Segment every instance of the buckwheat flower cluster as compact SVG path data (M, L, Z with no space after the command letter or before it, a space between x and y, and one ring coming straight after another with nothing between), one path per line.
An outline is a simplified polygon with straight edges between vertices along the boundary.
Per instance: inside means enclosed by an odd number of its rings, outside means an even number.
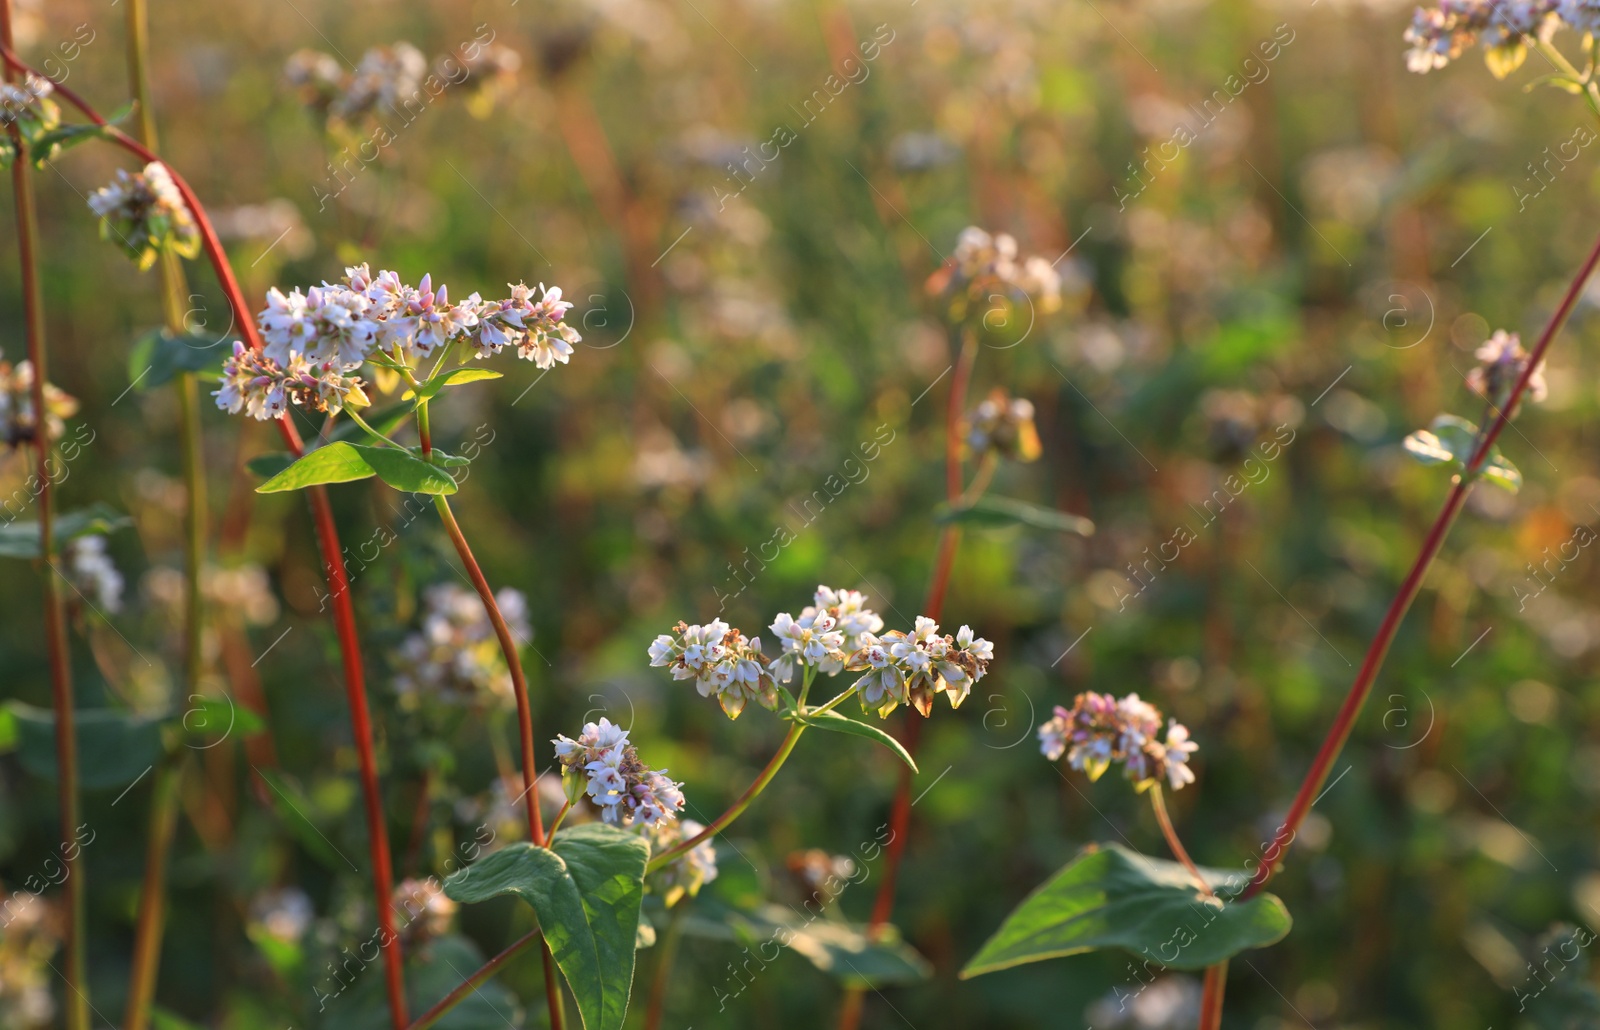
M55 86L50 80L29 72L20 83L0 83L0 127L15 124L25 130L48 130L59 124L59 110L50 98Z
M695 897L704 885L716 879L718 872L715 848L709 837L650 875L649 886L669 908L685 897ZM682 842L697 835L706 828L697 821L685 819L659 822L642 828L641 832L650 843L652 854L661 854Z
M158 162L149 162L141 172L131 174L119 168L112 183L95 191L88 199L88 205L101 219L101 235L104 240L115 238L142 271L151 267L161 252L169 250L182 257L193 258L199 253L201 242L198 226L189 208L164 165Z
M570 800L586 795L600 810L603 821L616 825L628 825L636 819L647 827L675 819L685 803L680 784L668 779L665 770L652 770L640 760L624 729L603 718L597 723L587 723L576 741L563 735L553 741Z
M1470 370L1466 377L1467 385L1497 407L1502 405L1528 366L1529 354L1521 347L1519 335L1499 329L1475 351L1479 365ZM1530 376L1523 397L1538 404L1547 398L1548 389L1544 374L1543 360Z
M409 43L398 42L388 46L378 46L368 49L354 69L347 71L335 56L313 50L300 50L290 56L284 68L284 79L299 91L304 103L319 113L344 122L351 122L374 113L382 106L396 107L406 100L419 97L428 68L424 54Z
M36 437L38 426L32 397L33 375L31 362L25 360L14 365L0 360L0 442L13 449L32 442ZM60 438L65 430L64 420L78 411L78 401L47 381L43 390L45 406L45 428L47 440L53 441Z
M54 905L32 894L19 892L11 894L0 893L0 1026L19 1029L50 1026L56 1015L51 960L61 943L63 929L61 915Z
M1524 54L1524 37L1532 37L1546 43L1565 22L1584 32L1592 31L1597 19L1595 9L1583 0L1444 0L1435 8L1418 8L1403 40L1412 45L1407 54L1407 69L1421 74L1445 66L1478 41L1486 47L1486 60L1495 75L1502 77L1518 65Z
M219 389L212 392L218 407L236 415L241 411L258 420L282 417L291 404L318 412L337 413L348 404L360 407L370 404L361 378L349 376L334 362L313 363L299 354L291 354L283 364L236 341L232 356L225 361Z
M978 457L992 451L1002 457L1022 462L1031 462L1040 456L1042 448L1034 420L1034 406L1027 399L1010 397L1005 390L997 388L965 418L965 439L973 456Z
M80 595L103 614L121 610L124 580L107 551L105 537L98 534L88 534L71 539L63 548L67 569L67 577Z
M814 667L823 674L834 676L843 671L849 655L861 647L864 640L883 628L883 619L865 605L865 596L856 591L834 589L820 584L814 595L814 604L803 608L798 618L786 612L778 614L770 627L777 637L783 653L772 665L774 677L784 683L790 682L796 667Z
M702 698L715 695L720 706L730 719L737 719L751 699L770 710L776 710L779 700L771 666L762 652L759 638L748 639L720 619L705 625L689 625L681 621L674 627L674 633L658 635L648 649L651 667L668 667L676 680L693 679Z
M453 58L443 58L436 64L435 75L462 86L468 90L468 110L479 118L485 117L493 110L494 104L514 88L521 66L521 57L515 50L501 44L491 43L472 47L470 55L463 53L457 66Z
M275 940L292 944L302 939L310 927L315 913L309 896L297 887L289 886L271 890L257 896L250 906L250 927Z
M937 622L919 615L912 632L890 631L881 638L865 633L845 666L849 671L865 671L858 684L862 707L884 718L899 705L909 704L925 717L930 717L935 694L944 693L954 710L967 698L973 684L984 676L993 657L993 645L963 624L955 635L940 635Z
M1061 306L1061 280L1053 265L1040 256L1030 256L1018 262L1018 244L1012 236L1002 233L992 235L981 228L969 226L960 233L950 263L929 282L934 292L955 291L978 293L997 286L1025 296L1042 312L1053 312Z
M1053 717L1037 729L1042 754L1053 763L1066 754L1070 767L1084 772L1094 782L1114 763L1123 763L1127 778L1142 792L1165 778L1176 791L1196 779L1187 761L1199 746L1189 739L1188 729L1174 720L1167 720L1164 739L1161 712L1132 692L1119 700L1109 694L1087 692L1076 696L1072 709L1056 706Z
M401 643L395 686L403 706L415 709L425 697L451 704L469 704L487 701L503 708L515 704L513 682L492 625L478 594L455 583L440 583L425 590L421 626ZM514 639L525 640L531 637L526 600L522 592L504 587L494 595Z

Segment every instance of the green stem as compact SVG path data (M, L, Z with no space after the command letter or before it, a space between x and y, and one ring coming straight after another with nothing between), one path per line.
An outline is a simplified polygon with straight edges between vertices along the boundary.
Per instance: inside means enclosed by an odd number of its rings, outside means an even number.
M1156 818L1168 845L1173 854L1186 868L1204 893L1208 896L1215 895L1197 866L1189 856L1176 831L1164 802L1164 793L1161 785L1157 782L1148 791Z
M573 803L569 800L563 806L556 816L547 832L546 837L547 840L553 840L554 836L572 807Z
M29 160L19 131L13 123L9 128L16 155L11 167L16 214L17 242L23 296L27 352L32 371L31 400L35 417L34 447L36 462L40 562L43 566L45 642L49 660L55 724L59 792L58 799L63 861L66 866L67 951L65 1005L65 1024L68 1030L86 1030L90 1026L86 950L86 883L76 836L80 811L74 699L65 615L56 576L56 543L54 537L53 487L44 389L47 379L44 314L37 245L39 233ZM11 0L0 0L0 42L8 51L13 47ZM6 82L17 81L8 66Z
M379 442L401 450L408 450L398 443L369 425L353 408L347 406L341 410L354 421L358 427Z
M647 867L647 873L652 872L722 831L743 813L773 779L791 753L805 728L803 724L797 722L792 725L777 752L747 790L705 830L652 858Z
M683 930L684 912L686 907L681 903L673 908L667 928L658 951L658 963L652 982L643 1030L659 1030L664 1017L667 994L670 983L670 976Z
M195 374L180 371L173 384L178 400L180 454L185 489L184 552L185 603L183 632L185 693L198 694L204 670L204 611L202 585L208 517L203 461L199 387ZM153 795L144 884L137 919L124 1030L146 1030L158 976L164 919L166 860L177 817L179 769L162 768ZM152 151L158 151L157 133L148 82L149 48L147 0L126 0L126 57L131 93L136 103L138 139ZM177 338L186 335L184 308L187 288L179 256L164 250L157 265L166 330Z
M813 709L807 710L805 714L818 714L830 711L856 693L859 688L859 682L836 696L820 707Z

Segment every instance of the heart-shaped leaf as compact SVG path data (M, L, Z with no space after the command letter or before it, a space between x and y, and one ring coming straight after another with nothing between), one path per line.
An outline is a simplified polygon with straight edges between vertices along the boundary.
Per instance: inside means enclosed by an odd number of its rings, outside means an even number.
M1094 523L1089 519L1011 498L985 496L967 505L955 507L941 506L935 517L937 522L986 527L998 527L1021 525L1044 530L1071 533L1088 536L1094 533Z
M356 445L347 445L354 447L372 470L388 485L404 492L434 495L446 495L456 493L456 481L439 468L406 451L397 448Z
M642 837L602 824L585 824L561 832L547 849L526 843L511 844L450 877L444 886L447 896L460 903L478 903L503 894L517 895L534 908L547 944L574 994L586 1030L621 1030L626 1013L633 975L645 870L650 848Z
M1120 948L1166 967L1183 970L1199 970L1245 950L1267 946L1285 937L1292 922L1281 900L1270 894L1230 901L1204 895L1183 864L1150 858L1116 845L1092 845L1025 899L959 974L963 979L1028 963L1106 948ZM1245 874L1203 870L1210 885L1226 892L1242 890Z
M81 709L74 712L74 726L77 745L79 783L84 789L93 790L123 787L138 780L162 758L164 751L161 729L162 717L138 715L116 709ZM13 701L7 706L15 725L17 757L27 772L54 783L58 777L54 711Z
M368 478L377 473L355 445L340 441L327 444L306 454L256 488L257 493L271 493L297 490L320 484L348 482Z
M784 717L811 727L861 737L883 745L891 751L916 774L919 770L909 752L890 734L870 724L851 719L834 711L803 713L794 712L786 713Z

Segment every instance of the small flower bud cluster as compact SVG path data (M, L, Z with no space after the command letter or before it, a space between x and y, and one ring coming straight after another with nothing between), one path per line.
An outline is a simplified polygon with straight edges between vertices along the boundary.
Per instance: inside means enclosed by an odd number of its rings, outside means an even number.
M0 127L16 124L25 131L38 129L47 130L59 124L59 112L53 101L49 99L54 90L54 85L50 80L36 74L28 73L21 83L0 83Z
M67 578L76 589L76 593L103 614L121 611L124 580L107 551L105 537L98 534L88 534L71 539L63 548L67 569Z
M448 933L458 907L456 903L445 895L442 884L434 877L423 879L408 878L395 886L392 895L392 908L401 915L400 935L404 943L411 945L420 944Z
M395 686L403 705L414 708L425 698L458 705L488 702L505 708L515 704L514 686L504 656L481 599L476 593L455 583L440 583L425 590L421 627L401 644ZM494 595L514 639L525 640L531 637L525 596L513 588L503 588Z
M212 392L219 408L236 414L242 411L259 420L282 417L290 404L321 412L336 413L348 404L359 407L370 404L360 378L345 375L335 362L313 363L298 354L291 354L285 365L235 341L233 355L224 362L220 388Z
M981 228L970 226L961 232L950 263L930 280L930 287L937 292L948 290L980 293L984 290L997 287L1027 296L1042 313L1053 312L1061 307L1061 278L1051 263L1038 256L1031 256L1019 262L1017 241L1007 233L991 234Z
M670 667L674 680L694 679L702 697L715 695L723 711L731 719L737 719L749 701L753 700L770 710L777 709L779 700L767 658L762 654L759 638L748 639L720 619L705 625L688 625L681 621L674 627L674 633L659 635L648 648L651 667Z
M1133 692L1119 700L1108 694L1088 692L1076 696L1072 709L1056 706L1053 717L1037 729L1042 753L1053 763L1066 753L1069 765L1096 781L1115 762L1123 763L1127 777L1141 792L1165 778L1176 791L1195 779L1187 760L1198 748L1183 725L1168 719L1165 738L1161 739L1162 717L1160 711Z
M603 821L616 825L628 825L636 818L647 827L675 819L685 803L680 784L668 779L665 769L653 771L639 759L636 749L627 739L627 731L603 718L597 723L587 723L576 741L563 735L554 739L555 751L571 801L585 795L600 809Z
M973 684L985 675L993 654L993 644L975 634L966 624L954 635L940 635L937 621L918 615L913 632L889 631L881 639L871 634L862 634L859 648L850 656L846 669L866 672L859 682L862 706L884 718L901 704L909 704L925 717L931 716L934 694L945 693L953 710L965 700Z
M1034 420L1034 408L1031 402L1023 398L1011 398L1004 389L997 388L966 417L964 435L970 450L975 457L992 451L1002 457L1022 462L1031 462L1040 456L1042 448Z
M652 891L660 896L669 909L684 897L695 897L704 885L716 879L718 872L716 854L712 839L707 838L651 874L648 882ZM652 854L662 854L683 841L694 837L706 829L700 822L685 819L660 822L641 828L641 832L650 843Z
M1525 36L1547 42L1564 23L1584 32L1592 31L1600 21L1599 12L1584 0L1442 0L1437 8L1418 8L1403 38L1412 48L1407 54L1407 69L1420 74L1443 67L1479 41L1491 52L1520 48Z
M36 439L37 425L32 393L33 375L31 362L25 360L13 366L8 362L0 361L0 441L12 449L23 446ZM64 420L78 412L78 401L47 381L44 389L46 439L52 441L59 439L65 431Z
M297 51L286 62L284 74L288 83L299 90L307 106L331 118L348 123L374 113L382 106L394 107L421 94L428 65L422 51L404 41L368 49L354 69L347 72L334 55L308 49Z
M1530 355L1521 347L1519 335L1499 329L1477 349L1476 354L1479 364L1466 375L1467 386L1497 407L1502 406L1509 397L1511 390L1527 368ZM1544 374L1543 360L1530 376L1523 397L1538 404L1547 398L1548 389Z
M158 162L149 162L141 172L131 174L119 168L112 183L95 191L88 199L88 205L101 219L101 238L110 239L114 236L141 270L148 269L162 252L168 250L182 257L193 258L199 253L201 241L198 226L188 206L165 166Z

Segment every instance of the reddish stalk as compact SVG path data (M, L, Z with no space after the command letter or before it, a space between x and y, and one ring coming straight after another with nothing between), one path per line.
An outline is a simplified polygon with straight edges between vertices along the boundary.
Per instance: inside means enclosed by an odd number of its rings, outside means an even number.
M1214 898L1214 893L1197 866L1187 852L1181 841L1172 822L1164 801L1164 793L1160 784L1157 783L1150 788L1150 793L1153 809L1162 833L1172 853L1185 867L1206 895Z
M1530 353L1525 367L1499 411L1480 439L1462 474L1458 476L1417 557L1388 610L1366 654L1358 674L1269 849L1243 898L1257 894L1276 873L1277 865L1310 810L1351 731L1407 611L1420 590L1428 568L1441 547L1492 447L1510 420L1532 378L1600 260L1600 240L1597 240Z
M359 642L339 538L325 489L318 485L307 490L327 576L355 742L357 746L369 837L369 847L380 928L388 944L382 947L392 1025L398 1030L403 1030L407 1022L401 955L392 906L392 865L379 788L370 714L367 704ZM184 178L169 165L165 165L194 217L201 234L203 247L235 316L234 323L251 349L262 349L263 342L234 272L203 204ZM161 160L153 151L113 126L70 88L57 83L54 92L80 111L90 122L104 128L106 138L148 162ZM275 420L287 447L297 457L305 452L298 433L287 417ZM0 57L11 70L39 74L14 55L9 37L0 41ZM26 165L20 159L13 168Z
M1228 962L1226 960L1206 969L1203 984L1199 1030L1220 1030L1226 982Z
M454 990L403 1030L426 1030L435 1023L497 972L512 958L534 942L541 939L539 931L535 930L523 936L487 962L467 978ZM547 986L554 986L547 966Z
M52 479L44 390L47 377L43 300L38 269L38 226L29 159L19 130L14 123L8 127L16 154L11 167L17 226L17 244L23 292L27 352L32 371L31 396L35 422L33 437L36 465L40 560L44 567L44 623L51 678L57 758L58 802L62 840L61 859L66 866L67 958L66 1025L73 1030L85 1030L90 1025L86 957L86 886L76 834L80 810L73 687L65 617L57 582ZM8 52L13 44L10 0L0 0L0 43ZM8 68L6 81L15 81Z

